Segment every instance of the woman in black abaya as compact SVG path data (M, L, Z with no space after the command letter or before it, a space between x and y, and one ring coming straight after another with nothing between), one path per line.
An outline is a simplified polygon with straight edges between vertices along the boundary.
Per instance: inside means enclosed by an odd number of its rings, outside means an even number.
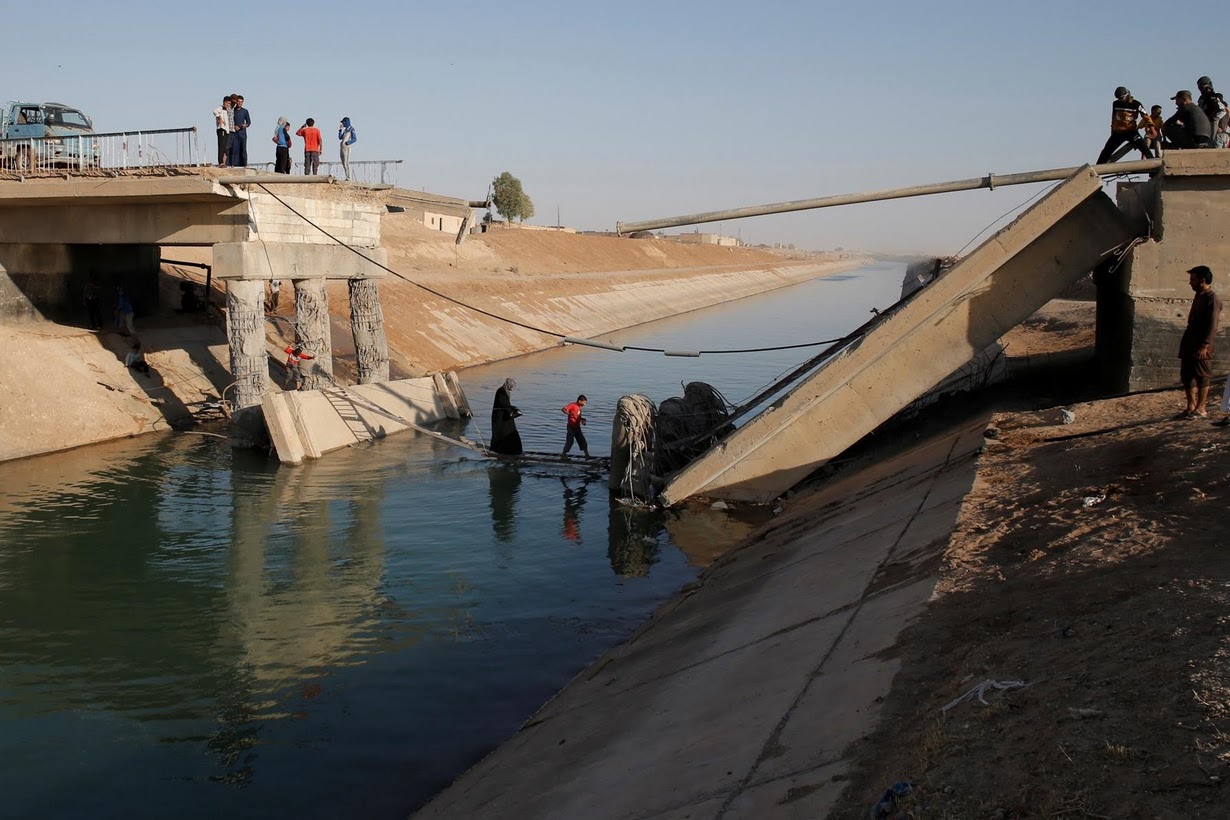
M520 455L523 451L522 442L514 420L521 413L511 402L510 393L516 386L516 382L511 378L505 380L504 385L497 390L493 404L490 448L493 452L508 455Z

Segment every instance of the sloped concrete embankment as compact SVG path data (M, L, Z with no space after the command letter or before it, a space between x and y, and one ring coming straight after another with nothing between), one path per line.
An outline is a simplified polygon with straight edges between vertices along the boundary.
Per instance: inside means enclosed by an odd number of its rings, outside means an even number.
M415 280L487 311L560 334L588 338L785 287L866 264L869 260L846 261L743 268L608 272L559 275L469 277L459 282L446 275L415 274ZM414 375L481 364L557 346L557 338L488 317L428 293L410 283L390 277L380 284L391 359L402 371ZM335 310L345 311L344 288L334 288L330 294Z
M123 365L128 341L125 337L44 322L5 325L6 361L0 376L0 460L5 461L170 428L173 423L190 418L193 403L217 398L230 381L227 365L227 347L224 332L211 326L141 330L151 375L138 374Z
M986 418L975 418L863 467L813 493L790 502L791 508L745 545L711 567L694 586L663 607L631 640L604 655L536 714L515 736L464 775L418 813L417 818L469 817L568 818L698 818L823 817L841 797L850 764L846 748L873 729L900 663L894 651L899 632L923 610L936 584L939 561L975 476Z

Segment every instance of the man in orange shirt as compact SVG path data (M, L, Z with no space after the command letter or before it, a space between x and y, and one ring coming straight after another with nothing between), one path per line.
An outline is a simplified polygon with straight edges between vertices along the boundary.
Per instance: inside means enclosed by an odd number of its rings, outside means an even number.
M582 425L588 424L582 413L583 409L587 402L587 397L582 394L573 402L562 408L562 412L568 416L566 442L563 451L563 455L567 456L574 442L580 446L585 457L590 458L586 439L582 431Z
M308 118L303 126L295 133L304 140L305 161L304 159L305 175L317 175L318 173L322 143L321 131L315 127L313 118Z

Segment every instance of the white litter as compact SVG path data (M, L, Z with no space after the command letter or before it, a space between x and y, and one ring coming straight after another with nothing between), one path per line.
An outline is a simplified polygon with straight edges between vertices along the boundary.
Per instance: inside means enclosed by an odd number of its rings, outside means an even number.
M964 694L958 697L942 707L941 712L946 712L964 701L976 698L982 705L990 705L985 699L985 694L991 690L1005 691L1025 688L1030 685L1022 680L999 681L987 679L972 688Z
M1090 508L1100 504L1106 500L1107 496L1104 493L1103 495L1093 496L1088 496L1083 498L1082 505L1085 508Z
M1074 411L1067 409L1061 409L1061 413L1062 423L1066 425L1072 424L1076 418L1076 414Z

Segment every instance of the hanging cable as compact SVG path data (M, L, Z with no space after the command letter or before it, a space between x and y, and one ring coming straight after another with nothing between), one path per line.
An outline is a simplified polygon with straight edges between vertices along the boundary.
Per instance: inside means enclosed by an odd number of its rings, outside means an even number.
M484 309L462 301L420 283L387 266L372 259L314 222L261 183L259 188L308 224L315 228L334 242L377 267L405 282L448 302L498 321L504 322L528 330L556 338L568 343L581 344L585 342L562 333L531 325ZM743 354L807 348L830 344L837 340L833 339L796 344L738 349L725 349L694 351L668 351L676 355L689 355ZM596 344L590 346L666 354L666 349L635 346L620 346Z

